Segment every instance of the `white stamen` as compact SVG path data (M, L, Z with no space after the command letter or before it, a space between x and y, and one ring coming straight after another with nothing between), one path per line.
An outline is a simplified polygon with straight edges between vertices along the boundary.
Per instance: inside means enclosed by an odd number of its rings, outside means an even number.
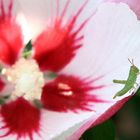
M4 74L6 73L6 69L4 67L1 72L1 74L5 75Z
M58 88L64 90L68 90L66 91L61 92L61 94L65 96L69 96L73 95L73 92L71 91L71 87L68 85L64 83L59 83L58 86Z
M7 76L7 80L10 82L12 82L12 77L11 76Z
M68 85L63 83L59 83L58 86L60 89L70 90L72 88Z
M72 91L67 91L66 92L62 92L60 93L66 96L70 96L74 94L73 93Z
M42 88L44 84L44 80L43 73L40 71L38 66L35 60L32 59L28 60L22 58L16 62L11 68L4 70L3 74L7 76L7 80L16 86L13 92L12 93L12 98L23 97L28 100L40 99L41 98Z

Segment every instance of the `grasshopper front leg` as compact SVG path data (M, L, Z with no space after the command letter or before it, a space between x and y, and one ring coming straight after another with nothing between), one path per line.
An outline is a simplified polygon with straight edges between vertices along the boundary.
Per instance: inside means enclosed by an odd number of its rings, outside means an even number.
M125 80L113 80L114 83L121 84L126 84L127 81Z

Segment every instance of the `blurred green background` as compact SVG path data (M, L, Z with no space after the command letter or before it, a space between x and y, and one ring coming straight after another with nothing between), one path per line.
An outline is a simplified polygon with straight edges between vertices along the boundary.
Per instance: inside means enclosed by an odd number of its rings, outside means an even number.
M137 92L137 94L123 106L120 111L116 113L113 117L102 124L96 127L91 129L84 133L80 140L140 140L140 88Z

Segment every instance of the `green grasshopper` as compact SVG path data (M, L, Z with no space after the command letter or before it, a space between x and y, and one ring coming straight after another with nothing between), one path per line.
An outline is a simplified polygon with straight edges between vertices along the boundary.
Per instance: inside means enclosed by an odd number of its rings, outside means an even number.
M123 84L124 84L124 85L123 89L117 92L113 98L113 99L117 97L117 96L121 96L125 94L130 90L133 88L134 88L134 86L136 83L137 78L140 73L140 70L134 65L133 60L131 62L128 58L129 62L133 65L130 67L129 73L129 75L127 79L128 80L113 80L114 83Z

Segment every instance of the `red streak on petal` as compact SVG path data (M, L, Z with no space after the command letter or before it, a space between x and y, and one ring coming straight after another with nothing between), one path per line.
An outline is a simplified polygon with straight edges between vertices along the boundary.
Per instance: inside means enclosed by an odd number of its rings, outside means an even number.
M8 12L5 11L5 8L3 2L5 1L1 0L0 2L1 6L0 7L1 12L0 19L0 60L5 63L10 65L14 64L18 57L19 53L23 46L23 42L21 30L19 26L17 24L14 18L12 17L11 16L12 4L13 6L12 0L10 0L10 2L8 6Z
M56 72L60 70L68 64L76 54L76 51L80 48L82 47L82 43L83 35L79 36L81 37L78 36L80 32L87 22L88 20L87 18L74 32L73 30L75 26L75 24L80 14L84 8L87 2L88 1L86 1L74 16L68 21L64 25L64 14L65 14L70 1L68 0L60 17L57 17L55 21L48 26L45 31L40 34L33 44L33 46L35 50L34 58L36 59L42 71L43 70L49 70L54 71ZM59 7L58 5L57 10Z
M89 111L93 110L93 107L94 103L99 103L103 101L99 99L98 99L96 95L90 94L89 95L89 91L97 90L103 88L103 86L91 86L91 82L88 82L77 77L73 76L63 75L58 76L53 82L47 83L44 87L42 95L42 102L45 108L56 111L65 112L69 111L77 112L78 110ZM92 108L91 106L92 104Z
M3 0L0 1L1 14L1 18L4 18L5 17L5 13L4 9Z
M8 129L7 133L1 136L1 137L5 137L11 134L13 135L17 135L17 140L21 138L21 137L25 137L27 136L31 139L29 140L33 140L33 133L39 133L40 127L40 112L37 108L33 107L30 103L22 98L20 98L8 104L3 105L1 109L1 115L3 119L4 125L1 129Z
M13 4L13 0L10 0L10 3L8 9L9 10L8 13L9 17L13 16L12 15Z
M13 0L8 0L10 1L4 0L0 0L0 20L6 19L7 18L11 18L13 6ZM4 3L7 3L5 5L8 6L8 11L6 11L6 9L4 5Z
M61 16L60 16L63 21L63 18L67 11L68 7L70 3L70 0L67 0L63 10Z

